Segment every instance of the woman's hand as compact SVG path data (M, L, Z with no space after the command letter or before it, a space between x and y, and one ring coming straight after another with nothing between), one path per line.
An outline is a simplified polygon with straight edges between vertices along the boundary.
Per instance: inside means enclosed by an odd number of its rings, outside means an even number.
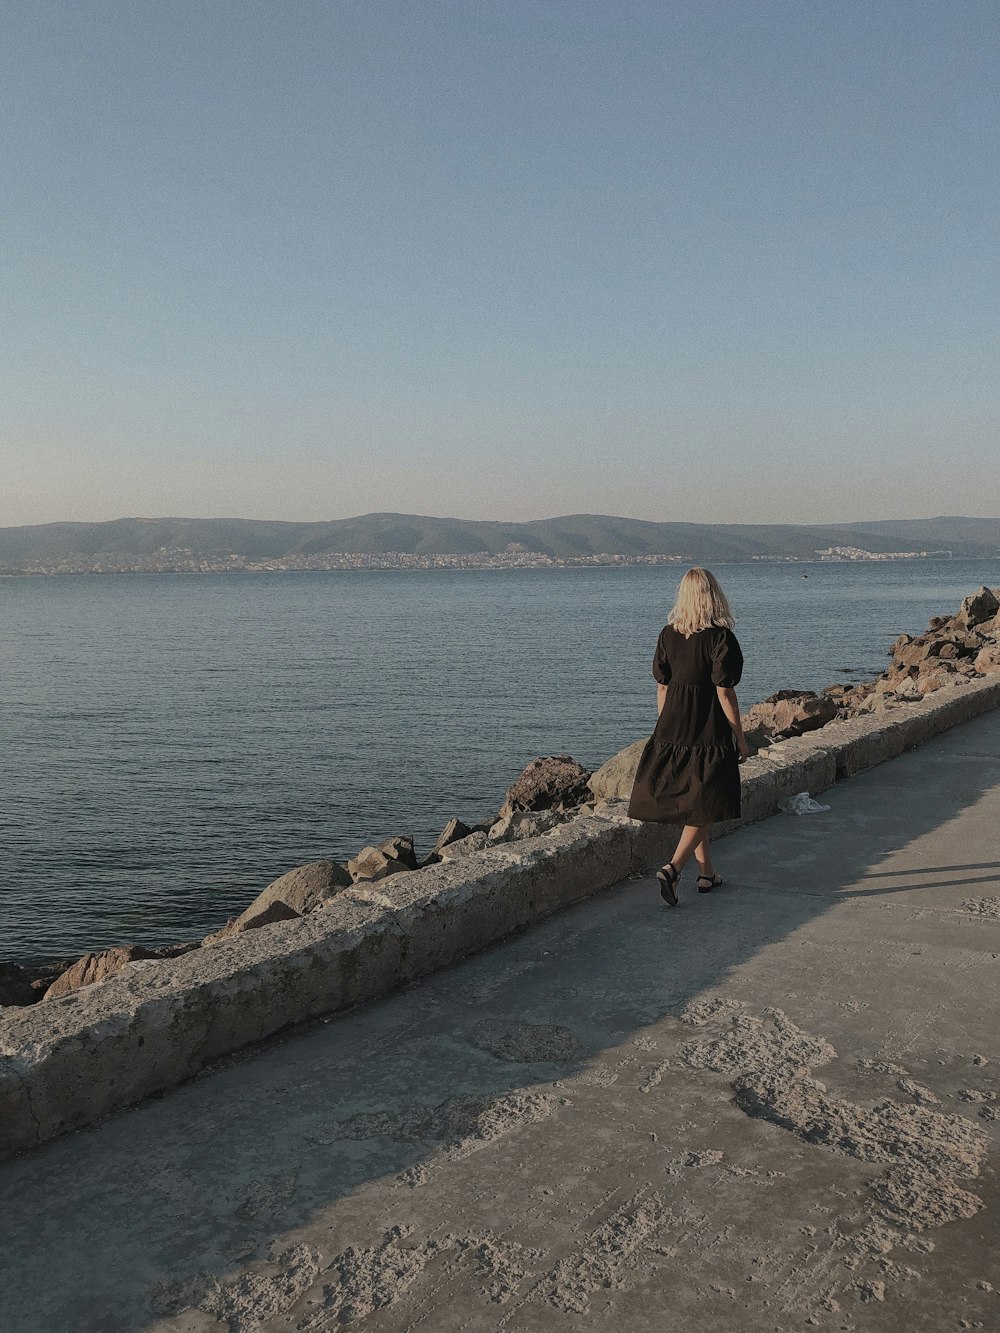
M731 687L717 686L717 693L722 709L731 725L737 748L739 763L744 762L751 757L743 730L742 721L735 689Z

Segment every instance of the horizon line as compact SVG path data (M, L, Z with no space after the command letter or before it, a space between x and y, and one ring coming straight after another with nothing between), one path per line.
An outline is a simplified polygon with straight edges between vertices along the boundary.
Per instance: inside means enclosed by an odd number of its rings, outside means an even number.
M953 521L1000 522L999 515L942 514L870 519L836 519L810 523L795 523L776 520L768 522L703 522L681 519L647 519L618 514L576 512L531 519L503 518L463 518L452 515L435 515L398 511L370 511L336 518L313 519L258 518L232 515L197 516L177 515L125 515L104 519L57 519L39 523L0 525L0 531L61 527L98 526L129 522L242 523L281 524L291 526L323 526L378 518L417 519L435 522L506 525L523 527L572 519L600 519L663 526L678 526L708 528L793 528L808 529L864 526L873 523L890 523Z

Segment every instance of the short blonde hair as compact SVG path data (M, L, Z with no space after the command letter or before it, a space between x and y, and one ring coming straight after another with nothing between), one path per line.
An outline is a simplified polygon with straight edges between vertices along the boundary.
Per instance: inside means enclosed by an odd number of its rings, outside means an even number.
M675 603L668 616L668 623L685 637L711 626L734 628L735 621L729 603L716 578L709 570L694 566L686 572L680 582Z

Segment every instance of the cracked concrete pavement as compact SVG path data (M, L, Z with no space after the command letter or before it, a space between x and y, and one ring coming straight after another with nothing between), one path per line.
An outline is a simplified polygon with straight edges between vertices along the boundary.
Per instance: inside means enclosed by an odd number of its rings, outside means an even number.
M699 896L687 871L676 911L662 906L651 877L624 882L416 985L225 1060L182 1087L0 1166L0 1330L4 1333L206 1333L210 1330L471 1330L742 1329L932 1330L1000 1327L998 1120L1000 1096L1000 712L961 726L822 795L828 813L777 817L739 831L716 849L726 886Z

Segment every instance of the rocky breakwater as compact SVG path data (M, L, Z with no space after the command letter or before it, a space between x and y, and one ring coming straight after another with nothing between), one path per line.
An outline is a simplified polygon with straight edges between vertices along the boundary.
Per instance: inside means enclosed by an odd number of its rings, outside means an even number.
M836 721L902 709L945 687L978 679L1000 672L1000 591L984 586L964 599L955 615L932 617L927 630L920 635L901 634L889 648L889 666L874 679L854 684L833 684L818 692L784 688L753 706L741 717L752 754L764 752L789 740L816 731ZM594 794L603 800L628 797L646 737L627 746L594 773L589 784Z
M268 885L243 912L203 939L149 950L129 943L35 970L0 960L0 1006L23 1007L69 995L107 979L214 946L245 934L310 916L349 890L355 902L366 901L376 907L389 905L385 881L500 846L553 832L574 818L594 812L596 803L628 799L645 736L623 749L593 774L566 755L533 759L507 791L496 817L469 825L452 817L426 854L419 856L411 836L400 834L364 848L346 862L327 858L294 868ZM903 634L891 645L889 666L875 679L851 685L834 684L819 692L784 689L748 709L742 721L753 751L786 762L788 781L806 783L809 777L795 748L798 739L836 722L904 710L944 687L1000 673L1000 592L984 587L964 600L956 615L934 617L923 635ZM777 789L773 772L765 775L761 800L750 791L744 817L757 818L773 809ZM866 766L868 759L855 759L855 769Z
M510 790L498 818L471 827L451 820L432 850L419 860L409 838L391 838L344 863L326 860L295 869L272 884L239 916L198 944L174 946L174 956L143 957L128 948L81 959L55 992L39 978L4 971L16 1000L0 1014L0 1161L179 1082L221 1057L305 1021L341 1012L452 964L513 932L661 862L677 834L670 827L630 820L625 799L599 799L608 766L591 776L565 756L533 761ZM963 608L983 646L954 660L971 662L973 671L912 701L884 685L902 679L897 646L887 670L863 697L886 696L874 709L841 704L830 692L771 699L777 733L743 769L743 824L770 816L798 791L818 792L1000 706L1000 669L991 675L989 646L997 641L982 614L992 603L980 593ZM933 644L946 640L952 619L932 626ZM627 766L619 755L612 764L627 792ZM26 1003L25 982L33 997L44 987L46 1003ZM839 716L816 724L832 704ZM828 703L795 707L795 697ZM735 830L736 821L716 828L720 836Z
M0 1006L22 1007L63 996L102 981L129 968L179 956L199 948L209 948L243 933L306 916L327 904L348 888L378 904L383 896L377 886L389 878L462 857L481 850L546 833L570 819L594 808L595 800L587 783L592 773L568 756L550 756L533 759L506 792L504 801L495 817L470 825L455 817L448 821L431 848L420 858L411 835L398 835L364 848L346 862L323 859L292 869L268 885L243 912L200 941L192 941L151 950L129 943L35 970L10 962L0 962Z

